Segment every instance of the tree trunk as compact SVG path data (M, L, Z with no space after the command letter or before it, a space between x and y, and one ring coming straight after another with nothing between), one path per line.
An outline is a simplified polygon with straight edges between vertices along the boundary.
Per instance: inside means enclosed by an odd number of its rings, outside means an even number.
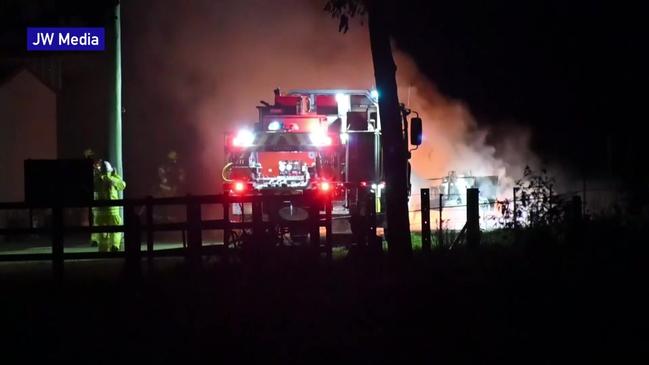
M382 130L383 166L386 184L386 216L387 220L386 235L390 255L397 257L408 257L412 252L409 226L408 205L408 180L407 171L406 142L404 138L399 105L395 72L396 68L393 58L388 27L385 16L387 8L379 1L371 1L368 6L370 39L372 56L375 72L376 86L379 93L379 110Z

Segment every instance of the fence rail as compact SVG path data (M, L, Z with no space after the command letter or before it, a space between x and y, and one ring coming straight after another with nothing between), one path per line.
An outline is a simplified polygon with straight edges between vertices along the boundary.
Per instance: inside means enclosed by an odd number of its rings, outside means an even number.
M142 256L142 235L146 235L146 255L150 259L156 256L182 256L191 261L195 261L205 254L222 253L229 245L229 232L250 230L251 249L259 248L265 244L274 228L279 225L283 228L308 227L310 247L319 253L324 252L331 258L332 242L332 200L330 195L264 195L244 196L210 195L161 198L149 198L113 200L98 200L82 204L32 204L25 202L0 203L0 210L30 210L29 228L0 228L0 235L29 234L50 236L51 253L13 254L0 254L0 261L52 260L55 275L60 278L63 274L64 260L69 259L100 258L126 258L127 267L139 272ZM64 252L64 236L69 233L104 233L107 232L124 232L124 251L112 252ZM98 207L124 207L124 224L103 226L64 225L63 210L77 208L95 208ZM276 207L286 203L307 208L309 213L307 221L278 221L264 218L264 213L271 206ZM179 231L187 232L187 245L174 250L154 250L154 232ZM165 223L155 223L153 215L154 206L183 205L186 210L186 218L183 222ZM31 212L36 209L44 209L51 210L52 220L50 227L33 227ZM204 246L202 230L222 230L224 234L224 244L217 246ZM241 221L232 221L230 209L237 204L251 204L251 219L246 219L242 210ZM222 205L223 219L202 219L202 209L203 205ZM320 239L320 227L325 227L326 235L323 243ZM135 207L144 207L144 214L137 214Z

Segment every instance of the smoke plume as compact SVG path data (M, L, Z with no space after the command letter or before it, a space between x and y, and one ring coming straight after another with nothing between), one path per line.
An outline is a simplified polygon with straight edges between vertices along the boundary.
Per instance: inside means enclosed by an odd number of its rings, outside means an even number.
M471 112L469 106L459 100L454 100L442 95L431 81L424 77L411 58L401 52L397 52L395 57L398 68L397 77L400 90L400 100L422 117L424 124L424 143L416 150L412 152L413 188L431 186L431 180L446 176L451 171L461 174L469 174L475 176L499 176L499 197L508 196L515 180L521 177L525 165L538 165L538 160L529 149L529 132L522 128L509 128L507 132L501 131L495 136L491 136L497 143L490 144L486 141L493 132L487 128L481 127Z
M346 34L337 33L337 21L323 11L323 1L283 0L209 1L160 0L147 3L135 2L124 7L126 53L125 58L127 82L126 119L131 137L126 143L138 147L126 152L129 164L143 170L159 162L167 149L177 149L188 168L192 192L213 193L219 190L221 169L224 163L223 148L224 133L253 123L258 117L255 107L261 99L271 100L273 88L345 88L368 89L374 86L373 71L367 27L355 23ZM420 113L424 121L424 144L413 153L414 187L428 186L426 179L443 176L450 170L478 175L497 175L510 184L513 174L529 161L526 133L518 133L503 139L497 147L486 143L488 131L480 129L468 106L457 100L450 100L439 93L432 82L425 79L407 55L397 52L398 78L401 100ZM136 182L136 187L143 195L151 182ZM147 147L150 154L136 154Z

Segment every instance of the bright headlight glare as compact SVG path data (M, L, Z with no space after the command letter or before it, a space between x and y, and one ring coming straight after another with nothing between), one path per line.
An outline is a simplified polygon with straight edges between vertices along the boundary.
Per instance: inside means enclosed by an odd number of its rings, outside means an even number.
M268 130L272 131L276 131L280 129L281 127L281 123L278 121L271 121L268 126Z
M316 146L329 146L332 144L332 140L330 136L329 136L323 131L317 131L309 134L309 138L310 138L312 144Z
M240 130L235 137L232 142L234 146L241 147L248 147L253 145L254 141L254 135L251 131L247 130Z

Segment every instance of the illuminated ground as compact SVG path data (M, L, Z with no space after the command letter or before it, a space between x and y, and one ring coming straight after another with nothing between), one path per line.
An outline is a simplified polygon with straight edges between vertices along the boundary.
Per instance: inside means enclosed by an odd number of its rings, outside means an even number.
M46 244L11 244L9 245L0 245L0 254L42 254L51 253L51 247ZM97 252L97 248L84 244L68 244L65 248L66 253ZM163 250L174 249L182 247L182 243L180 242L175 243L167 242L157 242L154 247L155 250ZM146 251L146 245L142 245L142 251Z
M0 242L0 255L15 255L38 254L47 254L51 253L51 247L49 242L41 240L36 242ZM90 253L98 251L97 247L92 247L88 242L77 242L66 243L64 253ZM183 247L183 242L180 240L160 240L154 242L154 251L176 250ZM202 245L209 246L216 246L223 245L223 240L204 240ZM344 256L346 251L344 247L339 246L333 248L334 253L334 257ZM141 247L142 252L146 252L147 248L146 244L142 244ZM324 236L320 237L324 240Z

